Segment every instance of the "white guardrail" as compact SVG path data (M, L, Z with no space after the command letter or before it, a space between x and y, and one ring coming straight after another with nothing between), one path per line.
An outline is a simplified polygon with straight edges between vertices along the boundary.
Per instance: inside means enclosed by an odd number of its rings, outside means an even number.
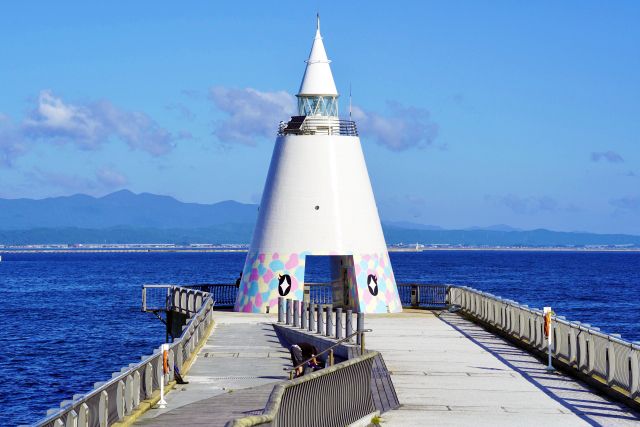
M181 372L184 364L205 337L205 332L213 320L214 301L208 293L169 285L154 285L153 288L163 288L167 296L167 309L184 313L190 316L179 337L169 344L169 375L163 375L163 363L161 347L156 348L151 356L143 356L140 362L134 363L113 374L110 380L94 384L94 389L87 394L74 395L73 399L63 401L59 408L49 409L45 418L35 423L34 426L71 427L106 427L121 421L130 414L146 399L151 399L160 390L160 381L164 380L165 385L174 380L174 366L178 366Z
M561 316L552 316L552 357L573 369L593 378L602 384L632 399L640 399L640 344L621 339L619 335L605 334L595 327L575 321L569 321ZM459 305L464 313L494 327L511 336L541 351L547 351L547 344L544 334L544 320L542 311L505 299L467 287L450 286L449 291L449 304Z

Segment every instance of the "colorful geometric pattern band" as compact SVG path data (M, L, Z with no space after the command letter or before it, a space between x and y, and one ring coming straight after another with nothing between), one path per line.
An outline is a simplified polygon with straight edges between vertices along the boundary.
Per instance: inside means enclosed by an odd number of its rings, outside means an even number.
M277 303L280 296L302 301L304 294L305 259L311 252L284 254L277 252L273 253L248 253L234 311L261 313L267 312L267 306L270 312L277 312ZM393 272L387 253L378 254L362 254L346 255L350 258L347 263L350 267L349 284L356 282L356 286L351 285L350 294L352 305L356 311L367 313L377 313L398 312L402 310Z

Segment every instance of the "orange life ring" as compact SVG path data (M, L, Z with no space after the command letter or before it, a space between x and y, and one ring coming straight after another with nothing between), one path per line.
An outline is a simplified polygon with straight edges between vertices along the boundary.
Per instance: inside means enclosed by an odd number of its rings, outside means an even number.
M547 312L544 316L544 331L545 337L549 337L550 333L551 319L551 312Z
M165 350L164 352L163 350L163 372L164 374L168 374L169 372L168 353L169 352Z

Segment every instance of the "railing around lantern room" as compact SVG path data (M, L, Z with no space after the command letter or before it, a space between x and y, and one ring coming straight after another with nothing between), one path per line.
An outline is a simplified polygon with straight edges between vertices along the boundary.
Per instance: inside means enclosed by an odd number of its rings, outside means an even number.
M278 129L278 136L291 135L328 135L351 136L359 136L355 121L353 121L330 116L292 116L290 122L280 122Z

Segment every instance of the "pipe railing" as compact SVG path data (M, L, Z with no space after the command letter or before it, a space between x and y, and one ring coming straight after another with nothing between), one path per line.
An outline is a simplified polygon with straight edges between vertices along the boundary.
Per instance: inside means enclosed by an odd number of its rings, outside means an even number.
M430 284L398 283L397 287L402 306L417 308L445 308L447 303L446 299L449 285L441 284ZM237 296L238 288L235 284L218 283L208 284L204 283L179 286L183 288L198 290L211 294L216 303L216 307L233 307ZM319 305L333 305L334 283L304 283L303 301ZM143 311L146 303L147 311L162 310L164 296L158 293L172 285L161 284L159 285L145 285L148 294L143 296Z
M163 356L160 348L154 350L152 355L142 357L140 362L134 363L113 374L108 381L95 383L93 390L85 394L74 395L72 399L63 401L58 408L48 410L46 417L36 422L35 426L59 427L63 426L84 427L94 426L105 427L121 421L135 410L143 400L152 398L159 389L161 380L166 384L174 380L174 365L182 370L188 360L205 337L206 330L213 320L214 301L209 294L203 292L170 285L145 285L147 288L166 296L167 309L191 314L183 329L181 335L170 344L168 357L169 371L168 375L163 375ZM143 287L143 309L150 310L148 295Z
M398 293L403 307L420 308L445 308L447 304L447 298L449 285L443 284L415 284L405 283L403 284L397 284Z
M289 135L320 134L325 134L347 136L358 136L357 124L351 120L332 118L325 116L316 117L312 116L307 116L303 122L290 127L288 122L281 122L278 126L277 136Z
M289 371L289 378L293 379L295 373L298 368L303 367L310 362L318 357L328 353L329 366L334 366L334 360L333 349L341 345L345 342L350 340L354 336L361 335L360 342L360 353L361 355L365 354L365 338L364 340L365 333L372 332L372 329L364 329L354 332L348 336L339 340L326 349L300 363L292 368L284 368L285 371Z
M315 304L333 304L333 289L331 283L304 283L304 289L303 300L309 303L313 302Z
M210 294L216 303L216 307L233 307L236 301L237 293L239 287L235 284L223 283L215 284L205 283L203 284L193 284L182 286L186 288L199 290Z
M640 397L640 343L635 343L624 340L617 334L606 334L591 325L569 320L562 316L552 315L552 358L577 372L584 374L615 391L636 400ZM541 352L547 351L547 345L544 333L544 320L542 310L522 305L517 302L467 287L451 286L449 290L449 304L461 307L462 312L482 323L487 324Z

